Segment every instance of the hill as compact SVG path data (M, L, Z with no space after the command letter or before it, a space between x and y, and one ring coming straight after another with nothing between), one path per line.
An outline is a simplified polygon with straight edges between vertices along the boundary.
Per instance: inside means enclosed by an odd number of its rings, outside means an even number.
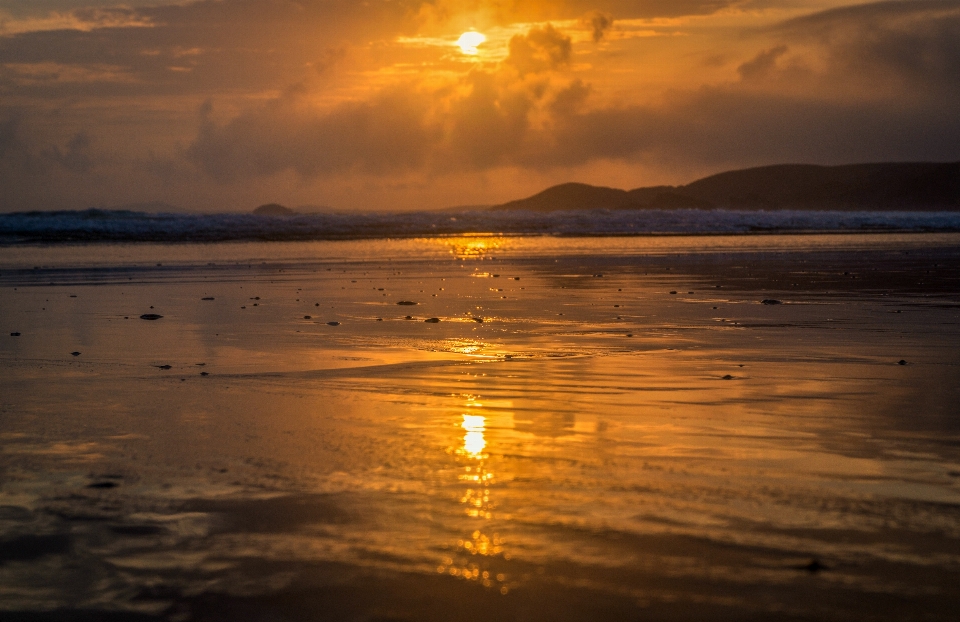
M495 210L527 210L539 212L582 209L642 209L709 208L779 210L788 209L809 210L960 211L960 162L948 163L883 163L830 166L783 164L725 172L707 177L682 186L660 186L639 188L629 191L578 183L567 183L552 187L530 197L494 206Z

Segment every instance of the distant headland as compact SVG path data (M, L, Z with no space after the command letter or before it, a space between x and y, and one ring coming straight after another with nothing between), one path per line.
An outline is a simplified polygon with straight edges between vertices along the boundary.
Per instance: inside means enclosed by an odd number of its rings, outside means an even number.
M754 210L923 211L960 211L960 163L882 163L830 166L782 164L719 173L682 186L658 186L624 190L578 183L567 183L551 187L531 197L493 206L492 210L525 210L537 212L600 209L673 209L682 208Z
M289 216L297 214L295 210L276 203L271 203L267 204L261 205L254 209L252 213L256 215L267 216Z

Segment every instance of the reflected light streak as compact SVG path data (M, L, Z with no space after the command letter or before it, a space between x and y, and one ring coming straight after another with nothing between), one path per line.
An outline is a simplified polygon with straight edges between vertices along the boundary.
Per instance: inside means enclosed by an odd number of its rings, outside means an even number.
M463 449L469 457L476 459L480 459L484 458L483 451L486 447L486 441L484 436L485 424L485 417L477 415L470 415L464 414L461 426L465 431Z

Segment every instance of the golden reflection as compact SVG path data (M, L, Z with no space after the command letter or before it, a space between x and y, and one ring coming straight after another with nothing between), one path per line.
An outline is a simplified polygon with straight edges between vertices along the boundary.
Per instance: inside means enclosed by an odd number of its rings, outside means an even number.
M484 457L482 453L486 446L486 441L484 436L485 422L485 417L478 415L470 415L464 414L461 426L465 431L463 449L471 458L480 459Z
M460 426L463 431L462 446L455 451L460 460L462 469L458 479L467 486L459 501L465 508L466 515L472 519L482 520L486 526L493 517L494 505L491 500L491 487L494 482L493 473L489 471L487 464L488 458L486 433L487 419L484 415L462 414ZM504 540L498 532L491 533L479 525L469 536L456 541L456 557L448 557L437 567L438 572L467 580L476 581L489 588L495 588L503 595L509 591L506 574L491 569L494 556L509 560L509 555L504 550ZM472 397L468 402L467 407L482 408Z
M437 241L450 247L450 252L458 259L484 259L488 254L501 248L506 240L502 236L490 235L473 234L471 235L440 239Z

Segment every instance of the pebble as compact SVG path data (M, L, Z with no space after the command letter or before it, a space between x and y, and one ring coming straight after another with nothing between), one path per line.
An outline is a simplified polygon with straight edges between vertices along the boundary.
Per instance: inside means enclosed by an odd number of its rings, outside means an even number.
M761 299L761 304L768 305L778 305L782 304L782 301L775 299L763 299L762 301Z
M807 564L801 566L800 569L806 570L811 573L816 573L820 571L829 569L829 567L820 562L818 559L814 558Z
M397 301L397 305L404 306L411 306L416 305L419 303L413 301L409 301L403 300L398 302Z
M81 353L78 351L73 351L75 352L71 352L71 355L77 357L75 356L79 356Z
M672 295L676 295L677 293L677 291L673 290L675 291L672 291L668 292Z
M484 322L484 318L480 317L473 317L472 320L478 323L482 323Z
M731 380L735 378L731 375L727 374L722 377L723 380Z
M19 332L12 332L11 331L10 336L15 337L21 336L21 333Z
M158 314L151 313L140 315L140 319L145 320L157 320L162 318L163 316Z
M308 320L312 319L312 316L308 315L304 315L303 318L303 319Z
M902 365L907 365L907 361L902 359L898 361L898 365L904 366Z
M158 368L159 369L164 370L168 370L172 368L172 366L168 364L164 364L166 365L161 365L157 366Z
M213 297L204 297L200 299L203 301L212 301L216 299Z
M200 373L201 376L208 376L209 374L209 372L205 372L205 371Z
M425 323L439 323L441 319L434 317L424 320Z
M108 481L102 482L95 482L88 485L87 488L96 489L110 489L115 488L119 485L117 483Z
M332 326L339 326L340 324L340 322L336 321L331 321L327 322L327 325Z

